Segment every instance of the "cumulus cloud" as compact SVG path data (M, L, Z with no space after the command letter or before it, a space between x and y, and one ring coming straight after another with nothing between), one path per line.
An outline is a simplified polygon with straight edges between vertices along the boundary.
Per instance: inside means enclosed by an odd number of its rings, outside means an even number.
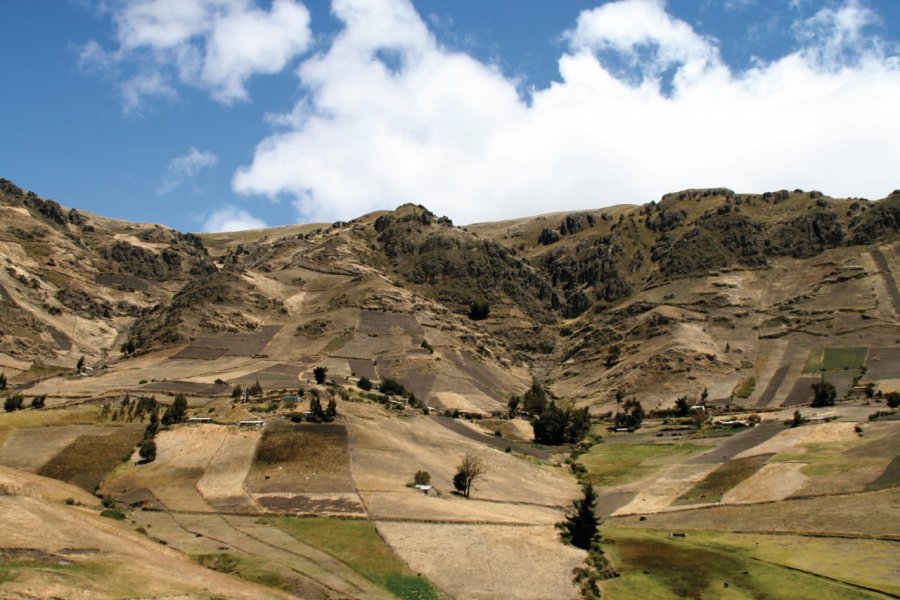
M247 230L264 228L268 225L262 220L253 216L249 213L232 205L226 205L210 214L204 221L202 228L203 232L215 233Z
M215 100L226 104L248 99L246 84L255 74L271 74L281 72L292 59L305 51L311 40L309 12L303 4L294 0L273 0L269 11L259 8L254 0L123 0L107 8L114 21L117 47L107 52L93 39L85 45L80 56L81 66L105 74L118 82L126 111L140 110L147 100L176 97L174 82L200 88L209 92Z
M157 195L165 195L173 191L195 176L202 170L214 166L218 160L217 155L210 151L201 151L191 146L186 154L173 158L166 167L157 190Z
M692 187L727 186L740 191L757 192L786 188L820 189L828 194L879 197L898 186L895 161L900 152L900 70L895 50L868 31L872 16L858 1L824 9L797 25L797 48L779 59L737 73L722 61L716 42L671 15L661 0L619 0L582 12L565 38L569 46L559 59L559 81L520 97L513 79L465 54L441 47L408 0L334 0L333 13L344 25L327 50L304 61L297 71L305 94L290 113L269 120L276 129L257 146L252 162L234 173L233 187L237 193L292 197L301 217L326 220L351 218L368 211L415 201L464 222L655 199L665 192Z

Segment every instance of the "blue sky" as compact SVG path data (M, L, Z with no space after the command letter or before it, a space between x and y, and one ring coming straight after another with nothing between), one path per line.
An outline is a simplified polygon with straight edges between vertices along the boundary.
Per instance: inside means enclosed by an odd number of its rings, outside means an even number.
M160 0L33 0L0 3L0 19L8 24L0 41L0 70L5 86L0 98L0 176L64 204L118 218L162 223L183 230L210 230L349 218L413 200L461 223L656 199L661 193L689 187L722 186L749 192L801 187L839 196L881 197L900 186L897 165L900 154L900 2L852 0L634 0L601 1L499 0L478 3L462 0Z

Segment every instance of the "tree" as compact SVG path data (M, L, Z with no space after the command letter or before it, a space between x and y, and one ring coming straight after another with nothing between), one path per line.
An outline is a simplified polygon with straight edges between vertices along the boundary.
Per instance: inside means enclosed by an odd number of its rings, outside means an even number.
M241 386L236 384L232 390L231 395L232 399L239 399L241 398L243 394L243 390Z
M623 406L623 411L617 414L615 418L615 427L620 428L636 429L639 428L644 418L645 414L640 402L633 398L626 401Z
M357 383L357 387L362 390L367 391L372 389L373 385L370 379L366 376L362 376Z
M690 403L688 400L687 396L682 396L676 399L675 408L675 414L680 417L684 417L689 415L690 411Z
M567 515L564 521L556 525L562 532L562 537L565 542L582 549L588 550L598 533L599 519L596 514L594 507L597 497L592 485L588 483L583 486L583 495L581 499L574 501L572 506L573 510L571 514Z
M337 414L336 401L333 396L329 401L324 413L324 421L329 422L333 421Z
M535 442L550 445L559 445L565 443L578 443L587 434L590 428L590 417L587 408L577 409L570 407L564 410L552 401L540 415L533 417L531 421L534 433Z
M6 390L8 382L7 377L4 373L0 373L0 390Z
M429 485L431 481L431 477L429 472L422 470L420 470L415 473L414 478L414 485Z
M473 487L475 481L487 472L487 468L483 460L468 451L461 460L453 480L454 486L457 491L468 498Z
M519 406L521 402L521 398L518 396L512 396L508 402L508 409L509 417L512 418L517 415Z
M259 397L263 397L263 389L258 380L256 380L254 384L249 388L247 392L249 396Z
M317 394L312 394L309 403L310 420L314 422L320 422L324 420L325 416L325 412L322 407L320 396Z
M794 428L803 425L804 420L799 410L795 410L792 419L789 423L790 427Z
M701 404L705 406L707 402L709 394L707 388L704 388L702 394L701 392L700 404Z
M869 382L865 387L865 394L867 398L871 399L874 397L875 393L875 385L873 382Z
M320 385L324 384L326 379L326 375L328 370L327 367L319 366L320 367L315 367L313 372L316 383Z
M154 407L154 408L150 413L150 417L148 425L145 429L144 438L147 439L152 439L156 434L158 432L159 426L158 407Z
M4 408L6 412L11 412L19 410L22 408L24 401L24 397L20 394L13 394L5 399L4 404Z
M157 453L157 447L155 442L153 439L147 438L142 441L139 446L139 456L146 462L151 462L155 460Z
M900 407L900 392L896 391L893 391L886 394L885 398L887 403L889 407L894 409Z
M32 409L40 409L44 408L46 399L46 394L40 395L33 398L30 405Z
M85 365L85 357L81 356L77 362L76 367L76 371L80 373L83 369Z
M814 393L814 399L812 403L812 407L818 407L833 406L835 403L836 395L836 389L834 385L826 381L822 381L812 384L812 386Z
M489 315L490 311L490 304L486 301L474 301L470 304L469 315L470 319L477 321L486 319Z
M395 379L391 378L385 378L378 388L382 394L391 395L406 396L407 391L403 385Z
M523 408L525 412L531 415L539 415L545 411L547 407L547 402L546 393L542 387L535 382L528 391L524 394Z
M174 400L172 405L166 410L162 418L162 424L166 426L183 422L186 418L187 401L183 395L179 394Z

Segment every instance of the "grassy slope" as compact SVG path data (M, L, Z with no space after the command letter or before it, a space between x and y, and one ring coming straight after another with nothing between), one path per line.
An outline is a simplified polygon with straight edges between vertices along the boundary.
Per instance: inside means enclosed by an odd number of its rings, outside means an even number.
M587 479L595 485L610 486L637 480L648 475L658 467L673 459L684 458L693 453L709 450L710 446L690 444L599 444L592 447L588 452L577 459L588 471Z
M332 519L284 517L272 520L275 525L303 542L330 554L345 563L361 575L400 598L412 600L438 599L444 597L428 581L412 572L391 550L378 534L373 524L369 521Z
M783 557L754 545L752 550L714 542L711 533L705 536L692 533L685 539L669 539L664 532L605 529L606 551L623 576L605 583L603 596L611 600L632 598L655 599L693 598L698 599L763 598L774 600L792 600L799 597L814 597L818 600L841 600L857 598L884 598L881 594L860 589L837 581L772 563ZM835 579L848 573L828 574Z

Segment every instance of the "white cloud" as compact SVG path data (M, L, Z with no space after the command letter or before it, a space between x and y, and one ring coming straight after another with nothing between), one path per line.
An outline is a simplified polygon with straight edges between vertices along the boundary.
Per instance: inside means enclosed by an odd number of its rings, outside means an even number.
M208 216L203 223L202 231L212 233L238 231L266 228L266 223L262 220L255 217L243 210L231 205L225 205Z
M464 222L650 200L671 191L692 187L727 186L740 191L757 192L787 188L819 189L829 194L878 197L897 187L896 157L900 155L900 68L893 48L879 41L862 44L862 30L872 19L844 12L865 10L856 2L820 11L810 22L798 25L798 49L777 60L735 73L721 60L716 43L667 13L661 0L619 0L582 13L567 37L571 46L559 59L560 80L521 99L515 81L467 55L441 48L408 0L335 0L332 11L345 25L326 52L306 59L297 71L306 94L288 115L270 119L276 130L258 145L252 163L236 171L232 184L237 193L292 196L300 216L317 220L348 219L373 210L415 201ZM807 36L800 33L814 27L825 35Z
M157 195L165 195L175 190L202 170L214 166L218 160L217 155L210 151L201 151L194 147L190 147L187 153L172 159L164 172L157 190Z
M227 104L248 98L246 84L253 75L279 73L293 58L306 51L311 39L309 11L297 0L273 0L269 11L258 8L255 0L124 0L108 9L115 23L116 49L107 52L93 39L82 50L80 62L83 67L100 71L118 82L126 110L140 110L148 99L176 97L174 83L193 86L208 91L215 100Z

